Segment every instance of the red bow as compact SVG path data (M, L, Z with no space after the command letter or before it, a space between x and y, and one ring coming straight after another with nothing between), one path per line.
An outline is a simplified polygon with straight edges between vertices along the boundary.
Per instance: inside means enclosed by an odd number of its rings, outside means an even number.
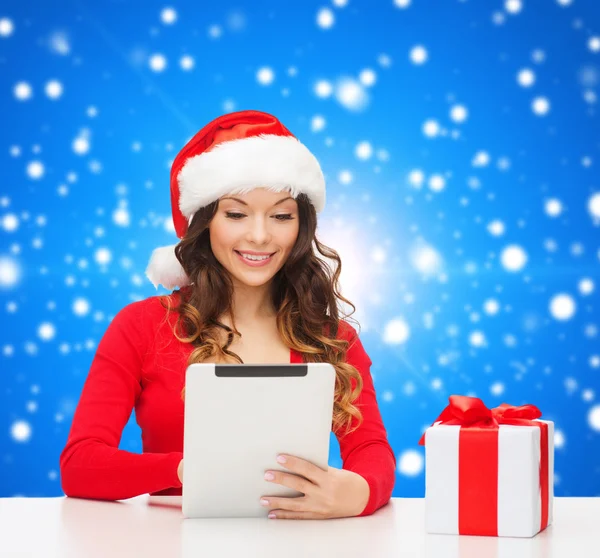
M449 399L449 404L442 412L433 424L438 423L450 425L461 425L467 427L475 426L485 428L487 427L497 429L500 424L515 425L538 425L532 421L538 418L543 414L536 406L530 404L519 406L514 406L504 403L493 409L487 408L481 399L474 397L451 395ZM425 432L419 441L419 445L425 445Z

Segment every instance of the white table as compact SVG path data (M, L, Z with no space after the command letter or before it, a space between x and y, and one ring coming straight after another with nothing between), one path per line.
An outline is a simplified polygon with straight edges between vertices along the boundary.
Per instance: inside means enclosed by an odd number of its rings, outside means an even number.
M426 557L431 558L580 558L600 556L600 498L554 498L554 524L530 539L463 536L426 534L424 530L424 499L394 498L372 516L328 520L215 519L184 519L181 510L181 496L144 497L113 502L72 498L0 498L0 554L2 558L25 557L128 558L177 557L210 558L223 556L235 558L355 557L368 558Z

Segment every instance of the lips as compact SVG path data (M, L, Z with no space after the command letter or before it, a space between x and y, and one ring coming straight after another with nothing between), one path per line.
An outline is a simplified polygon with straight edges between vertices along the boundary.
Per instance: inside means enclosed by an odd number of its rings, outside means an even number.
M258 260L254 260L246 258L238 251L234 250L240 261L245 265L252 267L261 267L269 265L273 261L273 257L274 253L265 258L260 259Z
M241 256L242 256L245 254L252 256L259 256L261 257L266 256L270 256L274 255L274 253L264 254L257 255L259 254L244 253L236 250L233 251L237 253Z

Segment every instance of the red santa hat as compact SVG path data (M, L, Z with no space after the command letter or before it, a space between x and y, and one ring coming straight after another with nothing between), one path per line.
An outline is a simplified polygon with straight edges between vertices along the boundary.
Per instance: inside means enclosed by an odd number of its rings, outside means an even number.
M288 191L295 198L302 193L306 194L318 213L323 210L325 203L325 179L316 157L273 116L263 112L249 110L231 113L220 116L201 129L181 150L174 159L170 175L171 202L174 227L178 238L182 239L195 212L227 194L244 194L259 186L275 192ZM155 248L145 273L157 289L160 283L168 289L189 285L191 281L176 258L174 250L176 245Z

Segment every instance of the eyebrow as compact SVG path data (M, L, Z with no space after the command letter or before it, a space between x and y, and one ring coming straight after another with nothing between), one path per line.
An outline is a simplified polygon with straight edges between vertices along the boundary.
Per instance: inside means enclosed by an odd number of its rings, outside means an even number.
M243 205L248 206L248 205L244 200L237 198L227 196L229 197L225 197L221 198L221 200L228 199L234 200ZM289 199L294 199L294 198L290 196L277 201L274 205L274 206L278 205Z

